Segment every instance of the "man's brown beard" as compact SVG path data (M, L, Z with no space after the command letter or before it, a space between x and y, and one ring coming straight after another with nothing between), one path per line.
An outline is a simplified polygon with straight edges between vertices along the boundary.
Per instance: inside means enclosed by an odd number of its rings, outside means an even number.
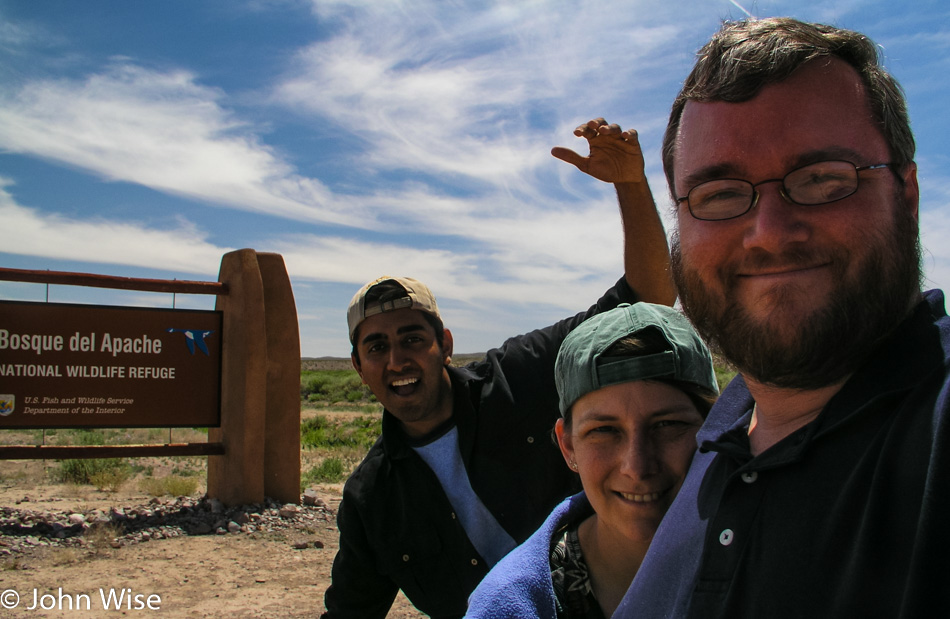
M770 299L771 312L767 320L755 320L737 301L730 280L735 274L718 272L724 284L725 294L711 292L694 268L684 263L677 233L673 235L672 270L684 311L710 346L746 376L761 383L783 388L813 389L835 384L856 370L875 346L904 319L920 291L920 247L916 220L901 202L896 209L891 235L884 230L873 238L871 246L864 248L864 261L852 276L844 273L854 254L845 248L836 249L828 257L835 263L836 289L825 305L806 317L799 317L791 337L784 335L793 325L778 322L785 319L782 298ZM805 256L787 256L793 265L808 260Z

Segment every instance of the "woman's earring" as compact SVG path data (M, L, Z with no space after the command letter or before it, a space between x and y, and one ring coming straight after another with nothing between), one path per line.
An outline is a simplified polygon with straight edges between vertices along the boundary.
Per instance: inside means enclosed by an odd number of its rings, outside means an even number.
M577 471L577 465L576 461L572 459L569 464L569 466L572 470Z

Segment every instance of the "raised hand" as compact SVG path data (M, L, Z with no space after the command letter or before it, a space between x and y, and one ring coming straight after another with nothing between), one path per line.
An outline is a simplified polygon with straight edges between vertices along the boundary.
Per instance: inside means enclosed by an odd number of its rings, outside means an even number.
M583 172L605 182L614 183L638 183L644 181L644 162L636 130L622 130L618 124L608 124L604 118L596 118L574 129L574 135L588 139L590 155L585 157L570 149L562 147L554 147L551 152L553 156L575 166Z

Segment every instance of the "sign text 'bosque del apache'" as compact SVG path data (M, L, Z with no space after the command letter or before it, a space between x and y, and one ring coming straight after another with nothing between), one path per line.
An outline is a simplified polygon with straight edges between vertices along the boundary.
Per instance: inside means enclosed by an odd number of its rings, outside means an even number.
M220 425L221 349L221 313L213 311L167 310L40 303L0 302L0 428L89 427L204 427Z

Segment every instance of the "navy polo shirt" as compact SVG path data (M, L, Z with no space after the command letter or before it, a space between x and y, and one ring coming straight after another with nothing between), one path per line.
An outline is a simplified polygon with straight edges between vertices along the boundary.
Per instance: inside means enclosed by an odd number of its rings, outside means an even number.
M815 420L753 458L746 433L753 403L741 377L729 385L698 436L701 446L682 489L655 536L650 551L615 617L901 617L950 616L950 462L946 462L950 442L948 383L950 328L941 291L932 291L831 400Z

